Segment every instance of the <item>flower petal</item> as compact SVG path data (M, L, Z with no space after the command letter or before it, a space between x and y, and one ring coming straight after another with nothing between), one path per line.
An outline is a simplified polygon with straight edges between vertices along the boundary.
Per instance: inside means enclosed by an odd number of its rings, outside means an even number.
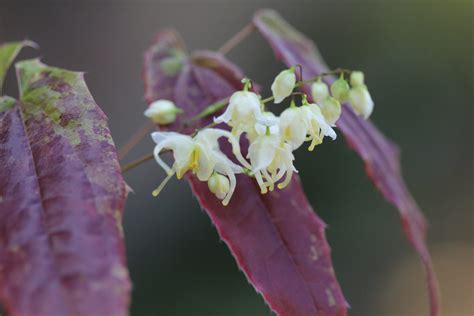
M250 145L248 154L252 165L252 170L255 172L263 169L268 167L272 162L274 158L276 150L271 136L264 135L259 137Z

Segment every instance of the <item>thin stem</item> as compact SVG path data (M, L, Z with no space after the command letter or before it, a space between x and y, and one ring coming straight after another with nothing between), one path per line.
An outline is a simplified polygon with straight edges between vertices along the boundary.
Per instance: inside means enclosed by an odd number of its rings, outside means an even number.
M274 97L272 96L269 97L262 100L261 99L261 103L265 104L266 103L270 102L274 100Z
M118 154L119 160L123 160L126 155L142 140L153 126L152 122L148 120L138 128L123 147L122 146L118 152Z
M189 126L189 125L197 120L204 118L212 114L213 114L226 106L229 100L229 98L225 98L223 99L218 101L208 106L202 111L198 114L184 123L185 126Z
M229 52L239 44L246 38L251 34L252 34L256 27L252 24L254 23L249 23L242 29L226 42L218 49L218 52L225 55Z
M261 103L265 103L263 104L270 102L274 100L274 97L272 96L269 97L262 100L261 99ZM304 93L300 92L296 91L298 92L292 92L291 94L292 96L299 95L304 95ZM295 88L298 87L298 83L297 85L296 83Z
M299 77L301 81L303 78L303 68L301 64L296 64L298 65L294 65L296 66L294 67L299 69Z
M352 71L348 69L338 68L337 69L319 74L319 75L309 79L300 81L295 85L295 88L301 87L303 85L307 83L311 83L316 81L321 78L325 76L329 76L339 74L345 73L350 74Z
M218 125L218 123L214 122L213 122L209 124L200 128L196 129L191 136L192 137L196 136L199 131L209 128L210 128L214 127Z
M153 153L151 153L137 159L129 163L122 167L122 173L124 173L142 164L147 161L152 160L154 157Z

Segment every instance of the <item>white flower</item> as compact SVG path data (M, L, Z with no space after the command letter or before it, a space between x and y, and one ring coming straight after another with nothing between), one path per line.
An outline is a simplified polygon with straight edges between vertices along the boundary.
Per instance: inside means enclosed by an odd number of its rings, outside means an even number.
M366 120L370 116L373 110L374 103L366 86L362 84L351 89L349 95L349 101L352 107L357 114L362 115Z
M312 96L314 102L318 104L322 104L322 103L325 99L329 97L329 89L326 83L322 82L321 78L319 78L318 81L313 83L311 88L311 92Z
M250 91L238 91L233 94L229 100L229 104L224 113L218 117L214 118L214 122L219 123L225 122L232 127L232 134L239 135L243 132L246 132L252 129L258 119L262 119L262 109L260 101L260 96Z
M341 105L339 101L333 97L329 96L320 103L318 103L320 107L322 113L327 123L332 126L335 126L337 121L339 118L341 114Z
M228 178L230 184L222 203L227 205L232 195L236 185L236 181L235 174L243 172L242 167L231 161L225 154L220 151L218 140L222 137L227 138L232 146L233 152L237 159L248 168L251 168L247 161L242 157L237 139L227 131L218 129L207 128L201 131L194 137L173 132L156 132L152 133L152 138L157 144L154 150L154 156L159 165L167 172L168 176L154 192L155 197L159 193L169 179L176 173L178 179L182 178L187 171L192 171L200 181L208 181L215 172L224 175ZM160 154L165 148L173 151L174 162L171 168L161 159ZM223 195L221 193L218 197Z
M245 159L242 155L240 149L239 140L233 135L229 132L225 130L213 128L207 128L198 132L194 138L197 142L202 144L206 144L207 148L211 149L213 153L217 155L225 161L232 163L232 161L227 158L227 156L220 151L219 144L218 140L223 137L228 140L232 147L232 153L237 159L245 168L250 169L251 167L249 163ZM243 168L239 166L240 170ZM219 170L216 171L220 172Z
M167 100L157 100L150 104L147 110L144 111L144 115L149 118L155 123L163 125L173 123L176 119L178 113L182 112L182 110L175 106L174 102Z
M278 133L279 127L278 128L279 122L279 117L275 116L272 112L266 111L264 113L263 111L261 118L257 120L257 121L252 129L250 129L246 132L246 136L250 143L257 137L262 134L266 133L266 127L268 126L272 134Z
M308 133L309 125L308 112L301 107L289 107L281 113L280 118L280 122L279 126L283 140L290 144L293 150L295 150L301 146L304 142Z
M308 135L307 140L312 142L307 150L312 151L316 145L322 143L323 137L327 136L335 140L337 136L335 132L331 127L326 121L318 105L314 104L309 104L301 106L306 110L312 114L307 114L310 118L310 127L308 131Z
M318 105L314 104L307 104L300 107L291 107L285 110L280 116L280 126L282 139L290 144L293 151L303 144L304 141L311 141L309 148L311 152L317 144L322 143L324 135L336 139L336 133L326 121Z
M248 157L250 158L253 173L260 187L262 195L268 191L268 188L272 191L274 189L274 185L286 175L284 181L278 184L278 188L284 188L290 183L293 172L297 172L293 165L294 158L291 146L282 140L279 133L279 130L276 125L271 126L262 126L259 122L256 130L258 135L251 143L249 147Z
M273 94L274 99L274 103L278 104L283 101L286 97L290 96L293 90L296 83L296 77L295 72L293 67L281 72L276 76L271 86L271 90Z

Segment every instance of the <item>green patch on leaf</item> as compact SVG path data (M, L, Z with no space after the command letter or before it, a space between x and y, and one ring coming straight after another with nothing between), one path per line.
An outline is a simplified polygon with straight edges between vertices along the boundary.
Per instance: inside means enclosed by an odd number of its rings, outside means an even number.
M8 96L0 96L0 113L5 111L13 107L17 102L15 99Z
M186 60L186 55L181 51L176 49L172 49L170 53L171 56L163 59L160 63L160 67L163 72L167 75L169 76L173 76L180 72L183 66L184 61Z
M7 72L11 64L18 54L22 48L26 46L33 47L37 47L36 43L29 41L23 41L19 42L11 42L5 43L0 45L0 94L2 89L5 78Z
M106 122L98 118L106 117L102 112L97 111L97 107L84 81L83 73L71 71L46 65L37 59L19 61L16 65L23 113L25 120L31 119L39 121L46 120L53 123L54 133L68 138L70 143L74 146L81 144L83 137L89 137L95 140L108 142L112 144L110 137L104 137L104 134L97 132L107 129Z
M125 253L121 223L127 189L121 173L116 151L107 124L107 118L95 102L86 85L82 73L47 66L36 59L16 63L20 100L0 96L0 137L0 230L2 238L9 242L0 242L0 302L10 316L27 315L45 316L58 315L108 315L127 316L130 297L130 282L125 263ZM8 68L18 48L3 46L3 69Z

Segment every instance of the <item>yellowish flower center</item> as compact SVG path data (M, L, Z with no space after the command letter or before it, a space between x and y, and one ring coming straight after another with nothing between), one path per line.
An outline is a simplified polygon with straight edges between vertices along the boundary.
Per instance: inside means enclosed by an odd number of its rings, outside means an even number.
M198 148L194 149L191 155L191 161L189 165L189 169L190 169L194 172L196 171L199 166L199 162L200 154Z
M284 131L284 137L286 140L290 140L292 136L292 132L290 127L289 126L285 128Z

